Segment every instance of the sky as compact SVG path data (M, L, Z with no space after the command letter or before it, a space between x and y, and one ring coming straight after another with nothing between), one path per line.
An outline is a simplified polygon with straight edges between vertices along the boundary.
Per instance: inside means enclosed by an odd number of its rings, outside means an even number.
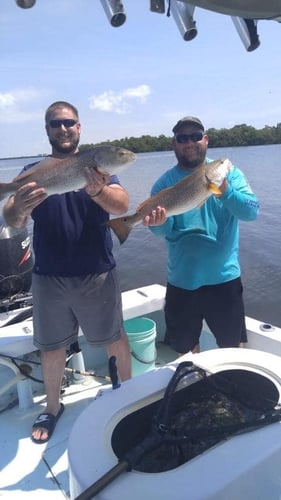
M194 14L198 34L191 42L184 41L172 16L150 12L149 0L123 0L127 21L119 28L111 26L99 0L38 0L33 8L24 10L17 6L15 0L0 0L0 158L51 153L44 126L44 113L49 104L58 100L65 100L74 104L79 110L82 127L81 144L98 142L148 134L154 136L162 135L171 136L173 127L179 118L188 115L200 116L206 128L229 128L242 123L259 128L274 126L281 121L281 23L274 21L258 21L258 30L261 46L253 52L246 52L230 17L196 8Z

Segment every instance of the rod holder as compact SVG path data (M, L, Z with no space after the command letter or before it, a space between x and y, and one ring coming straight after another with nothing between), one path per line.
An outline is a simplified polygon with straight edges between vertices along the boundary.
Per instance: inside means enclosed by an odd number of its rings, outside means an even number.
M126 16L122 2L119 0L101 0L101 3L107 16L110 23L113 27L118 27L122 26L125 22L126 20Z

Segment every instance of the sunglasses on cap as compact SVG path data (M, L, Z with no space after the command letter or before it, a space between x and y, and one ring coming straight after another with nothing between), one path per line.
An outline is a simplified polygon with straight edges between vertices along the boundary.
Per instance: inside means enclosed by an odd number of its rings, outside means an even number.
M54 119L49 121L49 126L52 128L59 128L63 125L65 128L69 128L74 126L74 125L78 123L78 121L73 119Z
M197 142L202 140L204 135L203 132L199 131L189 134L180 133L175 135L175 139L177 143L181 144L186 143L190 140L193 142Z

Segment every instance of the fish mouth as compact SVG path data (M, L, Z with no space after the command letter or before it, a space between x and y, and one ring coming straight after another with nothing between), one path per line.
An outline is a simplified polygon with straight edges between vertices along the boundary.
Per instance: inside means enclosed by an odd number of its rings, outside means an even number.
M118 157L119 155L119 159L122 163L133 162L137 159L137 155L134 153L130 151L120 151Z
M131 152L127 151L129 152L121 153L121 157L123 154L125 158L135 159L134 160L138 157L137 156L135 153Z

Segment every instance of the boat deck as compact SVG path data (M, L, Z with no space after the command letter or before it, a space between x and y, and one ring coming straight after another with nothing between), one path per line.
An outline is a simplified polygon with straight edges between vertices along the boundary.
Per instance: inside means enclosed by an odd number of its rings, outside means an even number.
M45 396L42 392L42 385L32 382L32 394L28 392L29 384L18 393L19 401L15 398L16 392L15 382L11 389L15 390L12 398L9 393L9 381L11 377L11 370L15 372L14 381L21 377L10 356L34 362L32 374L41 379L41 372L37 357L33 345L32 315L29 310L31 303L25 304L23 308L10 310L0 315L0 366L1 372L0 399L0 497L4 499L41 499L58 500L69 497L69 486L67 448L69 434L75 420L93 399L99 396L100 391L113 390L111 385L102 378L86 377L63 388L62 400L65 406L64 414L58 422L54 433L50 441L44 444L34 444L30 438L31 429L36 417L45 409ZM156 284L122 293L123 315L125 320L162 310L165 293L165 287ZM105 354L101 355L96 350L90 351L89 346L84 352L86 370L94 370L103 376L107 374L107 359ZM163 365L176 358L176 354L161 342L157 346L157 356L156 365ZM14 323L16 317L20 317L20 322Z
M45 409L45 396L41 389L33 391L31 399L25 394L20 405L15 398L6 399L5 394L9 392L5 388L9 383L1 374L0 395L0 499L57 500L70 498L67 449L70 431L75 421L87 406L104 391L113 391L112 386L102 378L90 376L64 387L61 399L66 407L64 413L58 422L54 433L49 442L40 445L33 443L30 437L32 425L36 418ZM5 326L10 317L3 315L2 319L4 326L0 330L0 366L5 374L7 356L30 356L37 360L36 353L32 353L32 322L30 317L17 325ZM158 285L151 286L122 293L124 320L161 311L165 293L165 288ZM250 318L246 318L249 342L248 347L265 351L281 356L281 329L264 324ZM177 358L177 354L162 342L162 337L157 330L157 353L156 366L163 366ZM86 369L91 370L93 364L100 375L104 376L107 372L107 361L105 356L103 364L91 363L92 353L87 346L85 362ZM202 350L214 349L215 345L213 337L208 332L202 331ZM13 363L9 360L8 373L10 374Z
M18 406L4 411L0 415L0 497L4 499L36 499L60 500L69 498L69 485L67 451L69 433L74 422L81 413L94 399L99 397L100 391L113 391L110 384L104 384L92 377L87 377L83 383L77 383L65 388L61 399L65 406L64 414L58 422L54 434L48 443L42 444L36 444L31 441L30 436L32 425L38 414L44 410L45 402L45 396L34 397L34 406L27 410L19 410ZM156 362L156 366L161 366L174 359L176 354L161 342L157 347L158 356Z

